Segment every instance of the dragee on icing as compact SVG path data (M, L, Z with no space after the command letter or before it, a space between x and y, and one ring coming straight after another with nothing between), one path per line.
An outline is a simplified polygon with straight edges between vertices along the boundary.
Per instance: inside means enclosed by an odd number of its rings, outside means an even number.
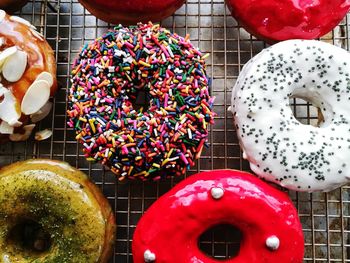
M258 175L292 190L305 191L330 191L350 181L350 88L350 54L345 50L323 42L310 40L289 40L269 47L253 58L244 66L234 88L232 96L232 110L237 131L244 158L248 159L252 170ZM288 102L291 97L300 98L310 102L321 110L325 120L317 127L302 124L295 118Z
M150 207L139 221L133 236L132 250L134 263L218 263L223 261L211 258L198 249L198 240L199 236L215 225L228 224L233 226L242 233L243 238L240 243L239 254L223 262L228 263L302 263L304 253L304 241L302 229L296 209L286 193L282 192L250 174L245 172L234 170L214 170L192 175L181 182L161 197Z

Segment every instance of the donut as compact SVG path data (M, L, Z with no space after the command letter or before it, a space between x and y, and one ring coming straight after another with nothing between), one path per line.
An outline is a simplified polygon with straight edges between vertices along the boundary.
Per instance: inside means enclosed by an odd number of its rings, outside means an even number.
M118 26L93 42L85 45L73 66L72 75L72 84L69 90L68 102L68 125L76 130L77 139L84 147L84 155L91 161L98 161L107 166L122 180L126 178L143 180L150 179L154 180L184 173L200 155L208 137L208 125L213 123L214 114L212 108L214 99L209 94L209 80L206 74L204 58L208 57L192 45L188 36L183 38L159 26L148 23L127 28Z
M51 108L50 95L53 95L57 87L56 78L56 65L53 51L41 34L36 31L35 27L25 20L16 16L10 16L0 9L0 116L0 141L22 141L28 139L37 122L44 118L49 112Z
M232 110L238 136L243 152L243 157L249 160L251 169L258 175L289 189L300 191L330 191L350 181L349 163L350 157L350 114L350 91L349 87L350 79L350 56L347 51L327 43L311 40L289 40L277 44L264 50L259 54L251 59L242 69L232 93ZM289 104L289 98L302 98L322 110L324 120L319 127L301 124L294 116Z
M99 0L79 0L80 3L92 14L98 18L110 23L119 24L119 23L123 24L132 25L137 23L142 22L146 23L150 21L159 21L166 18L170 16L178 9L184 4L185 0L155 0L151 1L137 0L113 0L109 1Z
M264 262L275 263L301 263L303 259L304 247L303 233L296 209L286 194L276 189L248 173L234 170L218 170L214 171L204 172L189 177L181 182L155 202L145 213L137 225L133 238L132 248L134 263L155 262L160 263L191 262L211 263L220 262L209 257L198 249L198 239L206 230L216 225L229 224L240 230L242 235L238 256L224 261L228 263L260 263Z
M308 0L266 0L262 1L248 0L226 0L226 3L233 17L238 20L247 31L259 38L269 42L273 42L294 39L315 39L320 37L331 31L346 15L350 7L350 2L347 0L320 0L316 1Z
M2 9L8 12L12 13L22 8L28 1L29 0L0 0L0 9Z
M0 257L3 262L94 262L105 263L111 255L115 232L115 223L114 214L108 202L96 186L88 179L86 175L63 162L41 159L19 162L0 169Z

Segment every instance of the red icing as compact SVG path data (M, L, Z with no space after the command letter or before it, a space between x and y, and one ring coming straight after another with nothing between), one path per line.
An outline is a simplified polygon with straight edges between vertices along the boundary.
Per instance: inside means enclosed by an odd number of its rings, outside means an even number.
M350 7L350 0L260 0L225 0L233 16L251 33L256 36L269 41L278 41L290 39L314 39L322 36L330 31L343 19Z
M126 24L134 24L140 22L146 23L150 21L156 22L161 20L171 15L179 8L184 4L184 0L113 0L80 0L78 1L94 15L99 18L108 22L119 24L119 23Z
M132 244L134 263L144 263L144 252L148 250L156 255L156 263L214 263L220 262L206 256L198 247L198 237L212 226L225 223L234 225L242 232L243 238L238 256L226 261L228 263L255 263L259 262L278 263L298 263L303 261L304 243L303 234L296 210L287 195L283 193L248 173L231 170L218 170L209 172L203 172L192 176L180 183L154 203L146 212L137 225ZM265 244L267 238L274 235L280 239L280 247L275 251L268 249ZM211 195L211 190L214 186L224 189L224 196L220 199L214 199Z

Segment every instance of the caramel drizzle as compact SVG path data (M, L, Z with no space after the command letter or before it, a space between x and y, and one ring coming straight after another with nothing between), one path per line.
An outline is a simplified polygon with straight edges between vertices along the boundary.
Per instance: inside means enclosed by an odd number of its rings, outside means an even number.
M24 24L11 20L9 15L6 15L4 19L0 24L0 35L4 40L4 44L0 47L0 51L15 45L17 48L26 52L28 56L28 60L26 70L20 80L16 82L9 82L2 78L1 83L12 92L19 102L21 102L27 90L39 74L45 71L51 73L55 80L56 72L55 59L53 50L45 40L33 35L31 28ZM57 87L56 79L51 89L51 94L53 94Z

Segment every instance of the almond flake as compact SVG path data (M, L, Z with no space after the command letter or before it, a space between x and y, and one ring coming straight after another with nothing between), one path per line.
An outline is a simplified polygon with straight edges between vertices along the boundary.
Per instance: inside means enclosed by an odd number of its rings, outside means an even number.
M48 82L44 80L38 80L33 82L26 92L26 93L23 98L21 106L21 110L24 114L29 115L33 114L40 110L47 102L49 100L50 94L50 86Z
M40 121L46 117L50 112L52 108L53 104L52 102L48 101L40 110L35 113L31 115L31 121L34 123L36 123Z
M41 73L37 76L36 81L40 80L44 80L48 82L50 87L51 88L53 84L54 80L53 79L52 74L51 74L48 72L45 71Z
M17 50L16 46L11 46L13 47L10 47L6 49L1 52L0 53L0 70L2 66L5 61L11 56L17 52Z
M27 140L30 136L32 132L36 125L35 124L31 124L23 127L24 131L24 133L22 134L18 133L12 134L9 136L9 139L12 141L23 141Z
M7 122L3 121L2 121L0 125L0 134L13 134L14 130L14 127L8 124Z
M46 130L39 131L35 133L35 140L40 141L45 140L51 137L52 135L52 131L48 129L44 129Z
M32 27L32 24L28 21L20 17L16 16L10 16L10 20L12 20L12 21L20 23L25 25L29 27Z
M17 82L23 75L27 66L27 53L23 51L18 50L17 52L8 58L6 60L3 65L2 70L3 77L8 81L11 82Z
M0 119L7 122L8 123L12 126L16 125L16 126L21 122L18 122L19 119L21 115L18 111L18 103L11 91L3 87L0 87L0 96L4 96L3 100L0 103Z
M29 30L31 31L32 35L40 40L40 41L44 41L44 36L40 33L34 29Z

